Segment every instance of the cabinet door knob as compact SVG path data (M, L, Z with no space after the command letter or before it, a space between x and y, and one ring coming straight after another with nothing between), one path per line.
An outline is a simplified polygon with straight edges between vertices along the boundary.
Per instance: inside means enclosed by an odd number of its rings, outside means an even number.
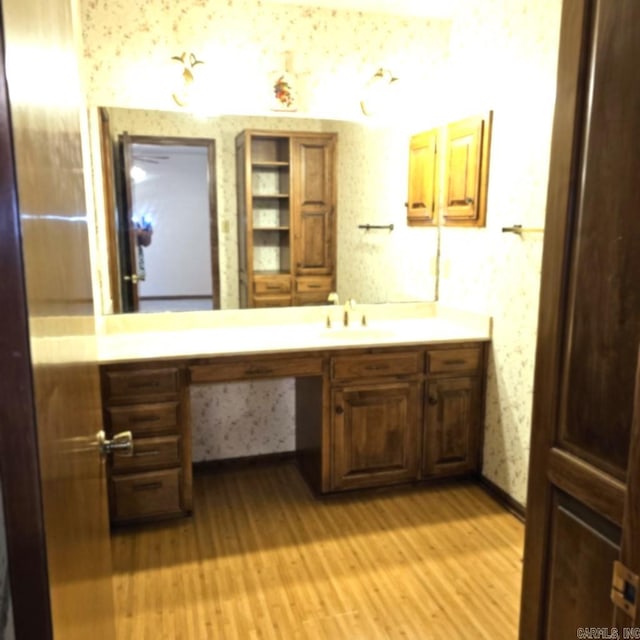
M431 405L435 405L438 403L438 399L437 396L431 395L429 395L428 399L428 403Z
M342 406L338 405L337 407L336 405L335 411L337 415L341 415L344 413L344 409Z

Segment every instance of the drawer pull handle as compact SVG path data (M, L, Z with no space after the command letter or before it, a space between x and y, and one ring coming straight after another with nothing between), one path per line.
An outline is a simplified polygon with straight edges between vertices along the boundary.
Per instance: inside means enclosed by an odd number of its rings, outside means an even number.
M283 287L280 285L266 285L266 289L269 290L276 290L278 291L282 289Z
M265 375L273 373L273 369L266 367L250 367L246 369L246 373L250 375Z
M433 406L438 404L438 400L437 396L429 395L428 399L428 403Z
M467 361L463 359L452 359L448 360L445 360L442 362L446 365L462 365L467 364Z
M322 288L322 285L318 284L309 284L307 285L309 289L318 289Z
M131 383L131 386L137 389L150 388L158 387L159 383L158 381L138 381L140 382L135 382Z
M152 482L133 485L133 491L153 491L162 488L162 482Z
M338 405L335 409L335 413L338 415L342 415L344 413L344 409L342 406Z
M161 418L158 416L134 416L130 418L130 422L138 424L143 423L147 423L158 422Z
M372 371L377 371L386 370L390 367L389 366L388 364L373 364L365 366L365 370Z
M145 451L136 451L133 455L133 457L139 458L140 457L144 457L160 455L160 451L158 450L149 450Z

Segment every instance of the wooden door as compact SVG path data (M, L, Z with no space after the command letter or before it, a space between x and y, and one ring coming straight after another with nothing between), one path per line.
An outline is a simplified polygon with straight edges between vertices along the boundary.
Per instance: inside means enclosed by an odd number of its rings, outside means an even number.
M420 385L417 381L340 387L334 390L332 403L333 417L333 433L332 440L333 458L332 489L346 489L389 484L417 479L418 469L419 399Z
M120 201L118 210L119 224L119 252L121 268L121 288L123 296L122 305L122 311L129 312L135 312L139 310L139 294L138 281L145 278L144 265L139 259L144 257L137 240L136 225L133 219L133 198L131 172L133 165L131 137L125 133L119 137L119 148L121 173L120 178Z
M492 111L486 116L474 116L448 125L446 143L446 165L444 221L446 225L473 226L484 226L486 218L486 206L490 140L491 136Z
M98 110L99 123L100 151L102 186L101 194L104 202L104 214L106 218L106 234L108 262L109 286L113 313L120 313L122 309L122 295L123 283L120 277L118 243L117 209L115 199L116 187L113 157L114 152L110 126L109 111L101 106Z
M638 178L640 171L640 83L638 79L640 4L635 0L574 0L564 3L562 15L556 105L551 154L536 363L520 635L522 639L576 637L577 628L612 626L615 611L610 597L613 562L619 557L621 540L632 540L637 547L640 531L630 531L622 538L625 491L637 496L637 476L628 467L637 350L640 342L640 228ZM629 527L638 526L631 517Z
M625 576L621 576L619 581L615 580L612 589L612 597L619 605L616 610L616 627L621 630L621 637L625 636L624 627L640 629L640 596L639 592L640 584L640 357L639 355L636 377L634 409L630 448L627 471L627 489L626 493L620 561L622 568L631 572L630 580ZM632 609L628 608L631 603L631 596L634 596ZM636 637L640 636L637 632Z
M478 444L481 420L481 410L480 379L473 377L461 377L435 380L428 383L425 429L424 464L424 475L436 475L443 476L468 472L478 469Z
M1 389L0 451L8 542L10 576L16 638L113 639L114 628L110 546L104 465L98 450L96 434L101 427L97 365L81 137L82 105L73 103L73 96L79 96L75 41L68 3L61 0L2 0L4 42L0 52L7 51L7 74L3 62L0 86L0 171L4 206L0 207L0 226L12 232L0 234L3 281L12 283L9 287L0 286L0 305L11 312L2 314L2 338L0 346L0 385ZM36 33L46 83L33 83L28 96L11 81L24 75L24 52ZM65 100L51 99L50 86L65 87ZM8 79L9 103L3 93Z
M411 226L434 225L437 218L438 194L438 163L437 158L438 128L413 135L410 140L409 159L409 179L407 207L407 223Z
M295 274L299 276L308 275L332 275L334 270L336 249L335 242L335 137L292 138L292 158L294 175L293 218L295 243L294 252Z

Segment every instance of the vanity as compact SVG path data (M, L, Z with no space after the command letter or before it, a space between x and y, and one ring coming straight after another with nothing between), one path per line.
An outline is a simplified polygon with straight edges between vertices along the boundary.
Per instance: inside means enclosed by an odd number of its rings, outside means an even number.
M295 378L295 445L300 471L313 491L321 494L472 474L480 470L487 356L492 324L489 318L447 309L435 303L405 303L393 305L363 305L356 310L357 321L344 328L334 307L232 311L209 314L123 316L107 318L99 339L104 424L108 437L126 429L133 433L134 451L130 456L114 455L109 464L110 515L113 525L187 514L193 509L189 385L274 378ZM326 316L333 313L333 322L327 327Z

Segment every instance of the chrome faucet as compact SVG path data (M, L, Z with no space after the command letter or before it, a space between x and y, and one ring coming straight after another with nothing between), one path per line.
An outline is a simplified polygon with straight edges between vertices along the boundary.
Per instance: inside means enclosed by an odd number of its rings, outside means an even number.
M333 303L333 305L339 305L339 297L337 292L329 292L327 300L329 303ZM331 328L332 324L331 319L331 313L328 311L325 324L327 328Z
M347 299L344 305L343 323L344 328L349 326L349 312L353 310L356 305L355 299Z

